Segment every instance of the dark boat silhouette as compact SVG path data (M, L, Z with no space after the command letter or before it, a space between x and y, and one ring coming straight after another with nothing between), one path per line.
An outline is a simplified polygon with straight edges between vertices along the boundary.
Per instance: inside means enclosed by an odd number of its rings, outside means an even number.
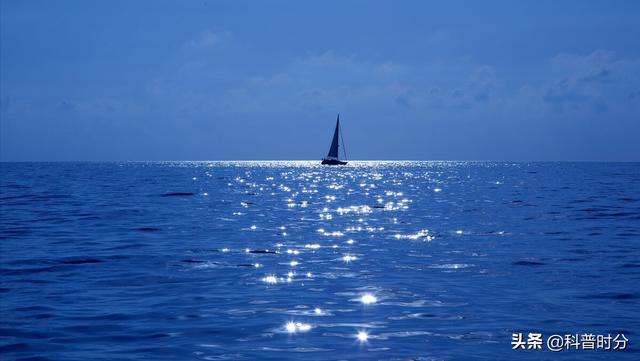
M347 165L347 160L343 161L339 160L339 149L340 127L340 122L339 115L338 113L336 125L330 149L327 156L323 158L321 164L326 165ZM344 149L344 141L342 141L344 155L346 160L346 152Z

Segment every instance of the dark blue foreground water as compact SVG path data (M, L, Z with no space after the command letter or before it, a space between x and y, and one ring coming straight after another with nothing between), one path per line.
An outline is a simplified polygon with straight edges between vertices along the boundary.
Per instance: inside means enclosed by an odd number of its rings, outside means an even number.
M638 360L640 337L640 163L560 163L356 162L344 167L322 167L313 162L174 162L170 163L2 163L0 236L1 240L0 300L1 320L0 358L44 360L208 360L465 359L589 359ZM550 334L624 334L630 341L626 351L512 351L511 336L516 332Z

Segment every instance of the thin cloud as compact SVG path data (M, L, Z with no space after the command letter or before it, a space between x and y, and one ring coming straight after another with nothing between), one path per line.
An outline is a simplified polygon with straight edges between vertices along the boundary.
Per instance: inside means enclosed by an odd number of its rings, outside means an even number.
M566 54L561 54L554 57L551 62L553 66L560 68L562 72L561 78L554 80L546 88L542 97L543 101L555 112L592 112L601 113L606 112L610 109L616 109L621 110L627 107L628 95L640 86L640 79L637 74L640 70L640 61L636 59L623 59L615 56L612 52L604 50L597 50L589 54L584 55Z

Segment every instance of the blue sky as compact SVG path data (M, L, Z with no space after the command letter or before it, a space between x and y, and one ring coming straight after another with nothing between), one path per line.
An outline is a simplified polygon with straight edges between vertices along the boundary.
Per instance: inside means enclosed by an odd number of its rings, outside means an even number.
M571 160L640 161L640 1L267 1L44 1L0 0L0 160L192 160L225 159L320 159L328 150L336 114L341 113L348 154L351 159Z

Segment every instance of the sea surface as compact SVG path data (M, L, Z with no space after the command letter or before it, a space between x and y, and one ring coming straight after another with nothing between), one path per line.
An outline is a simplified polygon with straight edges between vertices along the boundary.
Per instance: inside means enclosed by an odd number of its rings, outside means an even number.
M0 163L0 359L7 360L480 360L546 359L551 360L640 360L640 163L366 162L352 162L342 167L319 166L318 162L140 162L80 163ZM565 350L555 353L548 350L512 350L513 333L560 334L624 335L629 340L626 350Z

